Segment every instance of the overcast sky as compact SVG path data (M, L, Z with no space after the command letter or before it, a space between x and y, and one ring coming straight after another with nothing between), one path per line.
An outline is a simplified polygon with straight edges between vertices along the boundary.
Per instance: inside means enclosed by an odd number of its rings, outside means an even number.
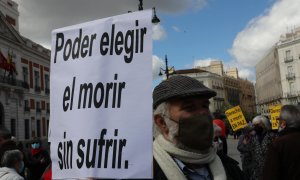
M153 75L156 76L160 67L164 65L164 57L167 53L171 64L177 69L191 68L197 65L206 64L212 60L222 60L226 67L230 67L235 66L239 68L240 76L255 81L255 75L254 68L256 64L270 48L273 45L278 41L281 34L291 31L295 27L300 26L300 0L231 0L227 1L209 0L144 0L144 9L148 9L155 6L157 9L157 13L161 20L160 25L152 27L154 31L153 64ZM134 11L138 9L138 0L57 0L14 0L19 4L20 18L20 33L24 36L50 49L51 35L51 30L79 23Z

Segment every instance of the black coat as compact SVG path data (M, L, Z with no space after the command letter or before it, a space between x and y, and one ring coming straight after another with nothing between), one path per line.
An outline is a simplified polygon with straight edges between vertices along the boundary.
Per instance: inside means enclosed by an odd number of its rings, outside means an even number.
M299 180L300 178L300 129L284 129L279 136L271 145L268 151L263 173L263 180L280 180L284 179L293 180Z
M228 180L243 180L244 178L243 173L239 167L238 165L239 163L225 154L221 153L222 154L218 154L218 155L221 160L226 173L227 179ZM167 178L160 167L159 166L155 159L154 160L153 168L154 172L153 179L156 180L168 180Z
M29 169L29 175L28 179L33 180L39 180L44 172L45 170L51 162L51 160L49 154L46 150L41 150L37 154L31 155L33 154L29 154L27 164L26 162L26 167L30 168Z

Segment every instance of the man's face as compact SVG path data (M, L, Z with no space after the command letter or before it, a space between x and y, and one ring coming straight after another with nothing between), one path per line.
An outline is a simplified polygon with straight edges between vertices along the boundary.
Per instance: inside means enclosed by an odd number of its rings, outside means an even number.
M186 98L183 98L170 100L169 103L169 114L170 118L177 122L178 122L180 118L186 118L190 117L194 115L201 114L210 114L209 107L209 102L208 98L198 97L190 97Z
M179 119L192 117L192 116L200 114L210 114L209 107L209 102L208 98L190 97L186 98L175 99L168 101L169 106L169 113L168 117L163 117L164 121L166 124L166 128L161 128L161 132L167 139L176 144L179 145L176 136L178 135L178 131L179 127L178 125ZM158 126L164 127L164 125L162 124L158 124Z

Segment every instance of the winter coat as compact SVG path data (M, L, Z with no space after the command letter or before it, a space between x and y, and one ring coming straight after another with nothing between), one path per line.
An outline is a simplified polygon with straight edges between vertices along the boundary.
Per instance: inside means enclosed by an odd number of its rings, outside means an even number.
M221 153L222 154L218 154L218 155L221 160L226 173L227 179L228 180L242 180L244 179L243 174L238 165L239 163L233 159L226 155ZM154 173L153 178L153 180L167 180L167 178L157 162L155 161L157 160L153 159L154 160L153 169Z
M247 134L248 135L242 135L239 137L239 141L238 144L237 149L240 153L241 160L242 164L242 168L245 176L245 179L250 179L250 178L253 173L254 163L253 156L251 150L251 144L243 144L244 138L248 138L250 142L251 141L250 139L252 138L251 135Z
M49 165L51 162L51 160L49 154L46 150L42 149L41 149L37 152L39 153L32 154L32 153L28 156L28 160L26 166L27 167L29 168L29 175L28 179L33 180L39 180L42 176L45 170Z
M255 138L252 138L251 145L251 153L253 156L253 162L254 164L252 177L249 179L257 180L262 178L263 168L264 168L265 158L267 154L268 149L270 146L272 142L274 137L274 133L270 132L266 132L262 137L260 142L258 135L257 137L257 134Z
M283 179L294 180L299 180L300 178L300 129L284 129L279 136L272 144L269 149L266 159L265 165L263 173L263 180L279 180Z
M11 168L4 167L0 168L0 180L24 180L24 178L17 173L15 169Z

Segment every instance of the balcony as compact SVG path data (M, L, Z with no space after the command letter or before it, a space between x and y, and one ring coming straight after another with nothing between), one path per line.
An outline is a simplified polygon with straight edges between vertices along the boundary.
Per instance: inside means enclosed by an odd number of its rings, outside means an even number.
M28 89L29 87L27 83L28 88L24 87L24 82L23 80L19 80L11 77L5 76L0 76L0 83L2 83L9 86L15 86L17 87L24 88Z
M40 86L35 86L35 92L41 92L41 90Z
M295 78L295 73L289 73L286 75L286 79L289 81L290 80L294 80Z
M300 94L300 92L298 91L294 92L292 92L286 93L286 97L289 98L294 98L299 96Z
M293 56L287 56L289 57L285 57L284 60L285 63L288 63L293 61Z

